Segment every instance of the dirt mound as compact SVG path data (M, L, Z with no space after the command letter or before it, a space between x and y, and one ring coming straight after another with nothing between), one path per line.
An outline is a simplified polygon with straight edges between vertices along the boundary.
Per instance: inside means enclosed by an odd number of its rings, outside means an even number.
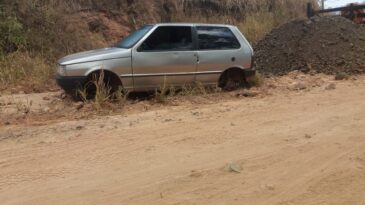
M365 73L365 28L342 17L338 16L329 16L325 17L315 17L309 20L295 20L275 29L254 46L256 53L257 67L263 74L269 74L282 75L294 70L300 70L305 72L312 71L329 74L332 74L341 72L349 74L356 74Z

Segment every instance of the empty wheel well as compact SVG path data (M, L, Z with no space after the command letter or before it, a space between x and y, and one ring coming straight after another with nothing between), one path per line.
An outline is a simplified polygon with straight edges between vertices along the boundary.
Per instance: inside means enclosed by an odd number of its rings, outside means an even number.
M105 84L113 88L117 88L120 86L122 86L122 82L118 75L111 71L105 70L96 70L98 71L94 71L87 76L87 80L86 83L87 83L94 80L99 78L102 73L104 74L104 78L103 80Z
M226 84L229 79L236 78L241 78L244 82L245 80L245 73L243 69L237 67L233 67L233 68L226 69L221 75L218 83L219 87L225 87Z

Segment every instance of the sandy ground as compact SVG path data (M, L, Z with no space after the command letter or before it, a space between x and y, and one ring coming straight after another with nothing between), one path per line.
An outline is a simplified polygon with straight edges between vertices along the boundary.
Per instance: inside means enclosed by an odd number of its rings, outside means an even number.
M270 205L311 204L342 204L365 205L365 77L355 81L351 80L336 83L336 89L325 90L323 85L307 90L282 92L251 98L229 98L215 102L172 106L164 106L151 110L111 116L101 116L90 119L52 121L41 125L24 124L0 126L0 204L170 204L266 204ZM226 166L230 164L241 172L229 171Z

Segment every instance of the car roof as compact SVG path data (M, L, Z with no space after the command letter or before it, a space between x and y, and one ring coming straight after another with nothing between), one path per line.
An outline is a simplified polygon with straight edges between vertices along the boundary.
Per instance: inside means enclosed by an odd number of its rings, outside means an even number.
M212 26L227 27L231 27L234 25L222 24L216 24L200 23L157 23L155 24L150 24L148 25L161 26Z

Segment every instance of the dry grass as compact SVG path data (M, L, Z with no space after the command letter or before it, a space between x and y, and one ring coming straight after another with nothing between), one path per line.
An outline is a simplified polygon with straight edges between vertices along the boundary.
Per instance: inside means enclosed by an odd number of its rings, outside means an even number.
M218 92L222 91L220 90L222 89L218 88L218 85L204 85L200 82L195 82L195 83L190 85L186 85L181 88L181 92L178 93L178 95L183 96L193 96L202 95L202 96Z
M20 101L16 102L16 108L18 113L29 114L33 105L33 102L32 101L27 99L26 102L22 102Z
M167 79L165 75L164 80L164 81L160 88L155 90L154 98L155 102L163 104L166 104L168 102L168 98L173 95L174 95L176 90L175 89L173 86L169 87L167 85Z
M188 84L181 86L177 87L171 86L172 87L167 87L165 83L161 87L161 88L155 91L153 98L155 102L162 104L166 104L170 102L172 98L173 99L184 97L201 96L208 96L206 95L217 93L221 91L222 90L216 86L218 85L204 85L200 82L196 82L192 84Z
M76 91L78 95L85 104L89 104L97 110L99 111L103 109L104 108L108 108L110 107L110 103L114 103L114 105L119 107L119 108L124 106L128 98L128 92L126 92L121 86L117 91L113 92L112 93L112 89L108 86L104 80L104 72L100 72L98 75L94 75L92 81L88 84L87 84L82 88ZM91 90L88 88L92 87L92 89ZM88 92L93 92L91 93Z
M29 85L40 84L46 84L51 79L54 74L54 67L44 62L44 60L40 57L30 57L28 53L20 52L15 52L17 53L12 53L8 55L0 57L0 87L11 87L16 85L21 84L27 83Z
M277 22L274 17L274 14L267 12L261 12L259 13L255 13L247 17L244 22L239 22L237 25L241 32L245 34L246 38L251 42L256 42L262 38L280 23L285 22L287 21L285 20Z
M259 72L255 72L257 73L253 76L251 76L247 78L246 79L247 82L250 87L260 87L264 85L264 78Z
M294 18L304 18L306 15L306 4L309 0L278 0L274 1L270 0L227 0L223 1L215 0L204 0L186 1L180 0L182 1L177 1L174 7L174 12L170 12L172 16L169 18L173 21L181 21L215 23L232 24L237 25L242 32L243 32L250 42L255 43L274 28Z

